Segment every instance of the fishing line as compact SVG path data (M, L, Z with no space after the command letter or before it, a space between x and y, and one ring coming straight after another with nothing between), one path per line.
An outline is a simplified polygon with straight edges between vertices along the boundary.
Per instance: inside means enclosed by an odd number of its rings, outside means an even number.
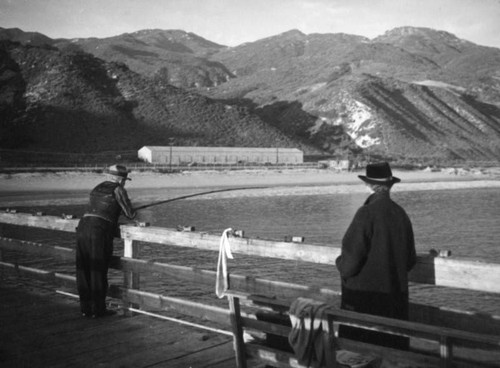
M167 203L183 199L210 194L215 193L223 192L240 190L259 189L265 189L270 187L240 187L238 188L230 188L215 190L204 192L196 193L188 195L178 197L160 201L154 202L140 206L134 208L135 211Z

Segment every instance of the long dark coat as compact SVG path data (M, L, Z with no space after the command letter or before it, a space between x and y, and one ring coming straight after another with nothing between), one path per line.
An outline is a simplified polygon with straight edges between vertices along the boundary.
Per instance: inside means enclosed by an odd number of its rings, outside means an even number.
M336 264L342 279L342 295L341 308L349 310L393 318L408 319L408 273L416 263L416 255L413 230L411 222L404 209L392 201L388 192L372 194L355 215L343 238L341 256L337 257ZM408 347L408 340L385 334L345 326L341 326L340 332L341 336L372 343L404 349Z

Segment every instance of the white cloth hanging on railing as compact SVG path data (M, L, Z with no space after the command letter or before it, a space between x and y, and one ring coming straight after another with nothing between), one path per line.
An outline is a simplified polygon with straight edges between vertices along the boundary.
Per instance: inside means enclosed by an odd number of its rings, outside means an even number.
M220 298L224 297L225 293L228 289L229 285L228 273L227 268L227 258L233 259L233 256L231 252L227 233L233 230L229 228L223 231L220 242L218 262L217 266L216 285L215 291L217 296Z

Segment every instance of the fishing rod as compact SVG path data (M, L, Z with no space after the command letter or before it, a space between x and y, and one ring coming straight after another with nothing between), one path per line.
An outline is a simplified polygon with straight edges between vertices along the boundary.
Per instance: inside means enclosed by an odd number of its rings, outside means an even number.
M204 192L196 193L188 195L173 198L165 200L158 201L136 207L134 209L135 211L140 210L154 206L171 202L192 197L205 195L215 193L223 192L240 190L259 189L265 189L269 187L239 187L237 188L230 188L215 190Z

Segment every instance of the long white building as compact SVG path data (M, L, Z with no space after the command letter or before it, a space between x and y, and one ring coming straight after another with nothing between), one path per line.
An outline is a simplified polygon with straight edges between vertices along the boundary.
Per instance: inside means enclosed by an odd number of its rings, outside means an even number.
M208 164L224 164L251 163L264 164L269 163L274 164L279 163L292 164L303 163L303 151L293 148L259 148L237 147L223 147L169 146L145 146L138 150L138 158L146 162L160 164L167 164L180 165L193 163Z

